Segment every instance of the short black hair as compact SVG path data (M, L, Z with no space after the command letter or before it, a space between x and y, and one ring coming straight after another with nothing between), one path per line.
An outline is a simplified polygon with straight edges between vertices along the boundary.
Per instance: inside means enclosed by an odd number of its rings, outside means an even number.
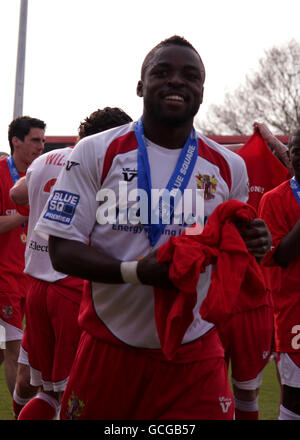
M8 131L8 138L11 151L12 155L14 151L14 147L11 139L15 136L23 142L25 137L30 132L31 128L39 128L45 130L46 126L45 122L39 119L26 116L21 116L16 118L10 123Z
M141 79L143 79L145 74L145 72L150 62L157 50L161 49L161 48L173 45L181 46L190 48L191 49L198 55L201 62L203 66L204 80L205 76L205 71L203 62L198 52L190 42L183 37L177 35L173 35L173 36L161 41L161 42L156 45L146 56L143 62L141 69Z
M132 122L132 118L128 115L121 109L116 107L112 108L110 107L106 107L103 109L99 109L95 111L82 122L80 124L78 128L78 135L79 139L104 131L108 129L123 125L127 123Z

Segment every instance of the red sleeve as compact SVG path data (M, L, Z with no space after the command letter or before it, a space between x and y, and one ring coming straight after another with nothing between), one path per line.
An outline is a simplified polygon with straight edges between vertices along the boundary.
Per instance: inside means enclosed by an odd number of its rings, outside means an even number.
M273 192L267 193L263 196L259 205L258 212L258 216L263 219L266 223L271 233L272 237L272 248L265 257L263 261L264 265L278 265L273 258L275 252L282 239L290 232L290 228L287 222L287 218L285 214L285 208L284 204L288 202L285 197L281 194L271 191Z

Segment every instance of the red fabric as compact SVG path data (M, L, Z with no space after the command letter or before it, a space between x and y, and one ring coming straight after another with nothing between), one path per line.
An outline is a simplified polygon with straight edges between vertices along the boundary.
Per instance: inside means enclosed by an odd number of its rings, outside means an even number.
M92 293L91 284L89 281L85 281L85 286L81 303L78 322L80 327L82 328L94 338L98 339L107 344L121 348L122 350L130 347L115 336L111 332L95 313L95 309L91 297ZM218 332L213 328L202 337L191 343L181 345L178 349L175 356L172 360L172 364L186 364L219 357L224 357L224 350L219 337L213 337L210 335ZM154 349L135 347L139 352L141 354L157 360L161 362L166 362L166 358L160 349ZM24 337L23 335L22 346L24 341ZM208 344L206 339L210 339Z
M193 320L193 309L196 303L197 295L196 289L199 276L205 269L207 265L217 264L212 273L211 283L206 297L202 304L200 311L202 318L217 325L229 317L238 295L242 293L248 296L254 308L257 300L265 295L265 286L263 276L254 256L248 252L245 244L238 230L234 225L234 221L250 221L256 217L256 212L251 206L237 200L230 200L219 205L211 215L201 235L189 235L185 233L177 237L173 237L159 248L157 258L159 262L170 262L169 275L175 289L167 290L155 288L155 314L158 333L164 354L169 360L174 356L187 329Z
M275 340L276 350L280 352L298 352L297 335L295 332L299 323L300 308L299 291L299 277L300 255L294 258L287 267L283 268L279 266L273 257L281 241L295 226L300 217L300 206L290 187L290 182L287 181L275 188L267 194L263 196L259 208L259 215L266 223L272 235L272 248L265 256L261 263L265 274L265 277L271 289L274 306L275 328Z
M240 148L237 152L244 160L246 164L249 180L249 198L248 203L256 209L263 194L272 189L291 177L289 171L271 151L264 140L258 132L255 132L248 140L244 146Z
M11 292L0 292L0 318L11 326L23 330L23 320L25 312L25 297L17 293Z
M233 398L228 377L228 372L222 355L214 356L201 361L187 361L183 364L178 364L157 358L152 356L152 350L142 349L124 345L121 349L116 345L104 342L83 331L77 353L61 403L60 419L83 420L213 420L232 420L234 409ZM217 332L213 330L194 342L185 345L184 351L199 349L206 353L210 351L212 347L220 345Z
M21 215L28 217L29 215L30 210L29 205L25 206L19 205L17 203L16 208L17 212Z
M198 141L198 153L201 158L204 159L218 167L221 176L227 184L230 192L232 187L231 171L228 163L222 155L217 151L206 145L204 141L199 138Z
M18 416L18 420L53 420L56 415L56 410L49 403L44 400L40 398L32 398L29 403L25 405Z
M44 281L33 278L31 278L31 283L26 300L26 325L24 342L28 353L29 366L41 373L42 380L48 384L44 384L44 389L59 391L63 390L73 363L77 348L81 332L77 322L79 309L79 303L71 299L65 293L67 289L67 281L63 290L59 280L57 283L48 283ZM33 385L38 386L41 380L39 374L37 378L33 377L31 378ZM78 280L77 285L79 296L81 292L81 280ZM76 286L76 279L68 284Z
M11 292L17 293L25 297L27 290L27 275L23 273L25 262L24 263L25 243L22 239L23 235L27 233L27 222L24 227L21 225L7 232L0 234L0 265L1 269L0 274L0 291L8 293ZM9 196L9 190L13 185L13 181L7 163L6 158L0 159L0 216L7 216L16 213L16 205ZM24 177L24 173L19 172L20 177Z
M268 362L272 350L274 331L273 307L267 305L240 313L234 312L229 320L225 323L224 327L218 328L219 335L225 350L225 357L227 364L231 363L231 375L234 380L240 382L246 382L253 381L254 384L259 374L264 368Z

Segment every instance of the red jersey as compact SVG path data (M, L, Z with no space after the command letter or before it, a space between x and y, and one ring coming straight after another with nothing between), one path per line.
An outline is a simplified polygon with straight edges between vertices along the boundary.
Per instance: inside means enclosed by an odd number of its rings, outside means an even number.
M24 266L25 241L24 239L27 232L27 223L23 226L21 225L5 233L0 234L0 292L15 292L25 296L27 288L27 275L23 274ZM8 192L14 183L5 157L0 160L0 216L7 216L17 213L16 205L11 199ZM24 176L26 173L19 173L20 177Z
M290 181L286 181L263 196L259 206L259 216L264 219L268 226L272 235L272 241L273 249L264 257L263 264L266 271L266 275L272 291L274 305L275 319L275 336L276 350L280 352L300 352L299 334L300 298L299 267L300 269L300 254L285 269L276 264L273 255L281 241L292 229L300 218L300 206L290 187Z

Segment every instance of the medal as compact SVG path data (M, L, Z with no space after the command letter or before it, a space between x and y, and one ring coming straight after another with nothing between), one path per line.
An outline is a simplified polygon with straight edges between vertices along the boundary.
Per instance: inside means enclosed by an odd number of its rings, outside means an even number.
M27 238L26 234L23 232L24 233L20 234L20 238L22 243L25 244L26 244Z

